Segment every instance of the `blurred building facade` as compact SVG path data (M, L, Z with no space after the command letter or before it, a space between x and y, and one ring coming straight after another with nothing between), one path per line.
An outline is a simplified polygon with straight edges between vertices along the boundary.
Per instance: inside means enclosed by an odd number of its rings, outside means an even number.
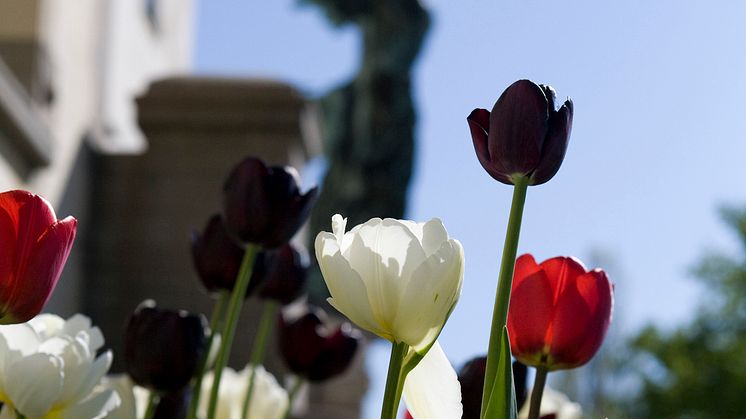
M163 306L210 313L211 303L193 273L189 251L190 231L201 229L209 216L220 208L220 188L227 171L245 155L259 155L272 164L289 164L299 168L319 149L318 141L304 128L306 101L293 87L273 81L190 76L194 12L192 0L4 0L0 2L0 190L21 188L43 195L52 202L60 216L71 214L79 219L78 238L60 282L46 310L66 317L78 311L89 315L101 327L116 358L126 317L143 298L154 298ZM359 403L367 385L360 358L354 373L325 387L311 389L311 405L306 417L357 418L360 413ZM253 319L258 308L243 314L249 329L239 334L236 367L247 360ZM277 359L269 360L270 370L283 370Z

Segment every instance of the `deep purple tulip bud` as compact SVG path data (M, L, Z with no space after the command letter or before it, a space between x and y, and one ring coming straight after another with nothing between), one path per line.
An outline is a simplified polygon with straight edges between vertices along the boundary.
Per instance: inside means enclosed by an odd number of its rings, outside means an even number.
M300 193L297 171L289 167L267 167L260 159L249 157L236 166L229 176L224 186L224 207L225 223L228 231L242 242L258 244L266 248L275 248L289 241L306 220L317 197L317 187L304 194Z
M187 385L195 373L200 359L206 349L206 321L204 316L192 314L183 311L163 310L156 308L153 300L147 300L140 305L131 316L127 325L125 339L125 358L126 370L136 384L161 393L172 393L182 389Z
M480 356L472 359L465 364L459 372L458 377L461 387L463 411L462 419L479 419L482 399L484 381L486 370L486 356ZM526 399L527 394L526 381L527 370L526 366L518 362L513 362L512 367L516 397L517 407L522 406Z
M459 372L458 377L461 387L463 411L462 419L479 419L481 406L486 367L486 357L482 356L474 358L466 363Z
M159 396L158 402L152 419L183 419L187 417L188 407L191 400L192 394L191 388L187 386L175 392L163 394Z
M573 104L571 100L566 100L559 110L555 110L555 92L550 86L538 85L528 80L519 80L507 88L496 102L491 113L484 109L475 109L467 118L477 156L484 169L495 179L506 184L514 184L514 176L524 176L529 178L529 185L537 185L545 183L553 177L559 169L564 158L571 132L573 113Z
M221 290L232 290L234 286L245 250L233 241L229 236L225 228L222 218L219 214L215 214L209 220L201 236L198 232L193 233L191 247L194 265L203 284L211 293Z
M256 257L247 295L252 294L264 299L273 299L284 305L288 304L296 299L303 293L307 277L308 261L305 251L301 253L295 245L288 243L276 249L267 250L260 253Z
M345 371L353 359L359 344L362 335L348 323L343 323L340 327L333 328L328 325L326 315L320 308L309 308L295 316L284 314L279 315L279 340L280 350L288 368L296 374L315 382L326 380Z

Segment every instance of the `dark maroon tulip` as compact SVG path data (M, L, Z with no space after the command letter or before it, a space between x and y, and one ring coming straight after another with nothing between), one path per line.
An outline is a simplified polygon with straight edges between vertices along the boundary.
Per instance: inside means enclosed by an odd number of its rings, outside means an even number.
M475 109L467 118L477 156L484 169L495 179L506 184L514 184L515 176L524 176L529 178L529 185L537 185L545 183L555 175L563 161L571 131L573 114L573 104L571 100L566 100L559 110L555 110L555 92L550 86L538 85L528 80L519 80L507 88L496 102L491 113L484 109Z
M479 419L481 406L486 367L486 356L480 356L472 359L465 364L459 372L458 377L461 387L463 411L462 419ZM512 367L516 397L517 407L522 406L526 399L527 394L526 381L527 367L519 362L513 362Z
M153 415L153 419L182 419L187 418L188 408L192 395L192 389L188 386L171 393L161 394L159 397L158 402Z
M131 316L127 325L125 339L125 358L126 370L136 384L161 393L172 393L183 389L189 382L195 373L200 359L206 349L206 319L201 315L190 314L184 311L164 310L156 308L152 299L142 303Z
M249 157L236 166L229 176L224 186L224 207L225 223L228 230L242 242L258 244L265 248L275 248L289 241L306 220L317 197L317 187L304 194L300 194L297 173L293 168L276 166L267 167L260 159Z
M276 249L267 250L258 254L254 262L254 266L247 294L252 294L264 299L272 299L284 304L289 304L301 295L305 287L308 265L305 251L301 253L295 245L288 243Z
M336 328L329 327L324 311L318 308L308 308L305 312L293 318L280 314L279 319L279 340L280 350L287 365L291 371L314 382L322 381L340 374L345 371L353 359L362 335L347 322Z
M194 265L201 280L208 291L215 292L221 290L232 290L234 286L245 250L233 241L229 236L224 226L222 218L219 214L215 214L209 220L201 236L197 232L193 233L191 246Z
M465 364L459 372L458 377L461 387L463 410L463 419L479 419L485 377L486 363L486 356L481 356L472 359Z

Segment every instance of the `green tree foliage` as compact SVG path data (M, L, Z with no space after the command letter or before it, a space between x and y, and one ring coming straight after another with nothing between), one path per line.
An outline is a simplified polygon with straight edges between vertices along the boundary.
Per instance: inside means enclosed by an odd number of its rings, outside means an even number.
M633 339L631 347L635 365L641 370L642 388L635 402L625 404L630 418L676 418L689 419L746 418L746 210L730 210L723 211L724 219L737 232L741 247L736 257L714 254L706 256L696 268L695 273L703 284L702 304L695 308L697 313L691 322L671 332L664 332L649 326Z

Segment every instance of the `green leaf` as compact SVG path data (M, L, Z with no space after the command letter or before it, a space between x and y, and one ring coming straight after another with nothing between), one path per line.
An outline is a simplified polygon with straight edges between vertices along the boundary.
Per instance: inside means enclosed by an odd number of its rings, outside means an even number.
M488 401L487 408L483 417L485 419L517 419L517 409L513 379L510 346L507 328L505 327L502 333L499 349L499 360L496 375Z

